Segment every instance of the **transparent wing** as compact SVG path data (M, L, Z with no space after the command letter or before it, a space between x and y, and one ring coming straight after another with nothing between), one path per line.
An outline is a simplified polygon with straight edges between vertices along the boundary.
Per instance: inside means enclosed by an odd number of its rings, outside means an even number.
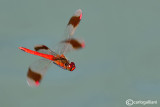
M59 50L59 51L60 56L61 54L65 54L71 51L80 49L85 47L85 43L84 40L80 39L70 38L71 39L67 39L63 41L61 41L60 46L63 48L58 48L62 50Z
M66 32L67 32L69 36L73 36L75 31L79 24L81 20L82 16L82 10L80 9L78 9L70 19L67 25Z
M52 55L57 56L56 52L54 50L50 50L47 46L43 45L38 45L34 46L35 51L37 51L41 53Z
M82 17L82 10L80 9L78 9L70 19L67 25L67 26L66 30L65 35L67 38L61 42L60 43L60 47L62 47L58 49L58 53L60 54L64 54L72 50L82 48L84 45L84 40L83 42L80 40L72 38L72 37L74 34L74 33L80 22Z
M44 59L40 59L34 62L34 63L29 66L27 76L27 82L29 86L33 87L34 86L38 87L40 84L40 83L44 76L51 62L50 60Z

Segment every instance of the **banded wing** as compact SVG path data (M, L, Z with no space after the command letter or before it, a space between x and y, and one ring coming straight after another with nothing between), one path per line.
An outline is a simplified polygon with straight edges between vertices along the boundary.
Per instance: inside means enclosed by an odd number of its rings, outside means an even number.
M78 9L70 19L67 25L67 32L69 36L73 36L75 31L79 24L81 20L82 16L82 10L80 9Z
M77 39L73 38L69 38L71 39L67 39L63 41L61 41L61 44L60 42L62 48L61 49L59 54L65 54L73 50L77 50L85 47L85 43L84 40L80 39L75 38Z
M56 52L52 50L50 50L47 46L43 45L35 45L34 48L34 50L39 52L42 53L46 54L51 55L57 56Z
M50 60L46 59L40 59L34 62L34 63L29 66L27 76L27 81L28 85L32 87L35 86L36 86L36 87L40 85L40 83L44 76L51 62ZM57 55L56 53L50 50L47 46L43 45L37 45L34 47L35 51L37 51L41 53L52 55Z
M50 61L46 59L40 59L34 62L34 63L29 66L27 76L27 82L29 86L33 87L34 86L38 87L40 84L40 83L44 76L51 62L52 61Z
M86 45L85 44L83 40L73 38L71 37L75 34L74 33L78 26L80 22L82 17L82 13L81 9L78 9L70 19L67 25L66 34L65 34L67 37L68 38L60 42L61 44L61 48L58 49L60 49L59 52L58 50L59 54L64 54L68 52L68 51L75 50L82 48Z

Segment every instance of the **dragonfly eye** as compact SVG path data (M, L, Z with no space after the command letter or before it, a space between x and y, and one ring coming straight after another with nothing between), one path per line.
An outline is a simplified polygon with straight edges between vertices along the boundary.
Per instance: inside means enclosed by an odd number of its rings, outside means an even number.
M74 62L72 62L68 65L67 69L70 71L72 71L76 68Z

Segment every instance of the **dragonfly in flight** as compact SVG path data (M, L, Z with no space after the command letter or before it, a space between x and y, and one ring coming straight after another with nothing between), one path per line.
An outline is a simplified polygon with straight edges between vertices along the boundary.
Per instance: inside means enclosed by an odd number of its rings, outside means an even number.
M81 9L78 9L70 19L67 25L65 36L66 36L66 39L60 42L60 44L59 51L57 52L54 50L49 49L47 46L43 45L37 45L34 47L34 51L26 48L24 47L19 47L19 49L25 52L42 57L44 58L42 59L40 59L35 62L29 66L27 74L27 82L29 86L39 86L41 81L44 76L44 75L48 68L51 63L52 62L62 68L69 71L73 71L76 67L74 62L70 62L64 55L66 53L72 50L77 50L85 47L85 43L83 40L71 37L75 34L74 33L80 22L82 17L82 13Z

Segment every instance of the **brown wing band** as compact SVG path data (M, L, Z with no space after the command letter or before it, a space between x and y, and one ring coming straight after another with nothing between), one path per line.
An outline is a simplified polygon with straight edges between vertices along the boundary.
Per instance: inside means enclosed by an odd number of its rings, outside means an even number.
M48 47L44 45L39 45L41 46L36 46L33 48L37 51L41 49L45 49L48 50L49 48Z
M39 82L42 78L41 74L37 73L33 71L29 68L28 70L27 77L30 78L36 82L38 81Z
M70 40L61 41L65 43L70 43L74 49L78 49L83 47L82 46L80 42L75 39L68 39Z
M80 16L76 17L78 16L75 16L71 17L71 18L68 23L68 25L70 24L74 25L72 26L75 27L79 24L80 20Z

